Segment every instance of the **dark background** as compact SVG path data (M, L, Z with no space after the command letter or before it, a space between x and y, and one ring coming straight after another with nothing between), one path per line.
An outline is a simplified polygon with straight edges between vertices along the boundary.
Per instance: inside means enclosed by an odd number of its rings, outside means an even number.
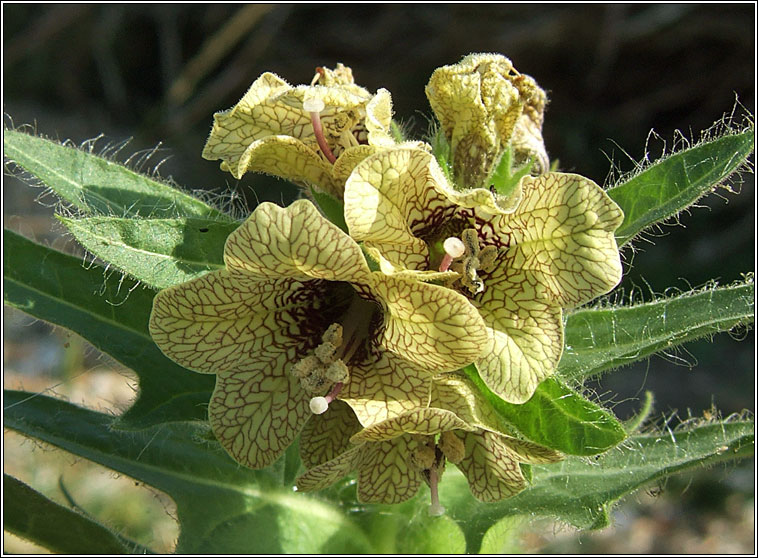
M40 133L78 143L104 133L104 142L133 138L122 155L163 144L155 162L169 155L160 172L186 187L238 192L250 209L256 200L291 201L295 190L264 177L247 175L240 183L199 156L211 126L213 112L233 106L262 71L273 71L292 84L309 83L316 66L351 65L357 82L372 91L385 86L392 94L396 118L411 126L418 138L425 132L430 111L423 90L432 70L474 52L499 52L509 57L519 71L533 76L550 96L543 133L548 151L564 171L578 172L608 187L611 166L629 172L647 152L654 159L665 145L671 147L675 129L692 139L734 107L736 97L752 115L755 110L755 4L530 4L447 4L151 5L3 4L5 123L34 125ZM626 294L637 285L647 298L671 287L686 290L717 278L723 285L754 269L755 200L753 175L745 175L740 195L711 196L679 219L682 226L665 226L652 243L640 242L636 255L625 249L626 275L623 285ZM741 333L739 342L722 333L711 344L701 342L615 373L591 387L625 419L633 412L644 389L654 390L658 414L699 415L713 403L726 414L754 407L754 333ZM38 220L50 210L32 203L33 193L8 180L3 192L5 221L45 239L50 222ZM652 128L662 140L647 136Z

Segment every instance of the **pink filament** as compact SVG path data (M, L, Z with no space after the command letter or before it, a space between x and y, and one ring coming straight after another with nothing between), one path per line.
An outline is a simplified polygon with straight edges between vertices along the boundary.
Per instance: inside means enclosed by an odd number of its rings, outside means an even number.
M311 119L316 139L321 150L331 163L335 163L336 158L328 145L324 135L319 113L317 112L310 112Z
M343 386L343 382L337 382L333 387L329 393L325 397L327 403L331 403L335 399L336 399L340 392Z
M453 258L450 254L446 253L445 254L440 264L439 271L442 272L448 271L449 268L453 260Z
M436 508L439 507L438 484L438 472L436 466L433 466L429 472L429 481L431 496L431 501L432 507Z

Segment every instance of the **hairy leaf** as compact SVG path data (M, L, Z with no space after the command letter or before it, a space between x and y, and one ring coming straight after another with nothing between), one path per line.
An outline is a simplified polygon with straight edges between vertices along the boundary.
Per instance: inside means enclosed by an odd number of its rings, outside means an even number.
M166 421L205 419L207 403L214 385L214 377L188 371L163 355L148 334L148 323L154 292L140 288L134 281L106 278L104 269L95 265L85 269L80 259L46 248L6 229L4 236L4 302L40 319L68 328L137 373L140 384L139 396L133 405L117 422L121 426L133 429Z
M571 457L562 462L549 465L532 466L533 477L531 486L513 498L485 506L473 499L465 489L466 481L462 475L446 474L441 486L441 503L446 506L451 517L458 521L466 536L468 552L478 552L483 537L489 528L508 516L552 517L581 529L594 529L607 526L610 522L610 509L619 499L655 481L677 473L721 462L750 457L754 450L754 422L745 420L734 420L695 425L683 425L681 429L659 433L633 435L622 445L594 459Z
M653 163L638 174L608 190L608 195L623 209L625 217L622 224L615 232L619 246L625 244L641 231L670 217L674 216L700 199L742 166L754 148L754 128L732 133L702 142L692 147L669 155Z
M26 539L57 553L78 555L87 554L112 554L145 553L149 550L124 539L96 521L54 502L14 477L4 474L3 491L4 521L4 529L18 536Z
M291 553L302 554L327 553L368 553L372 547L362 531L336 505L308 496L294 493L290 487L279 485L280 474L267 470L255 471L241 467L223 452L217 443L208 441L203 426L189 423L167 424L136 432L117 431L110 428L112 418L108 415L84 409L50 397L7 390L4 397L6 426L132 477L164 491L174 499L181 529L176 553L223 554Z
M470 365L463 370L505 422L517 430L531 441L570 455L595 455L619 444L625 437L624 429L612 413L595 404L554 378L550 378L540 383L533 396L524 404L511 404L501 399L488 389L477 373L474 366Z
M166 219L137 219L106 217L94 217L79 219L59 217L80 243L91 253L141 282L156 289L160 289L191 280L213 270L224 268L223 257L224 244L227 236L237 228L238 224L194 218Z
M754 285L751 277L744 282L722 287L710 287L677 296L635 305L581 310L570 315L565 326L565 348L557 373L565 380L578 382L607 370L631 363L645 358L652 354L710 334L727 331L739 325L750 323L754 320Z
M156 217L202 217L231 221L230 217L192 196L172 186L133 171L121 164L84 150L14 130L4 130L4 156L51 188L65 202L88 214L101 215Z

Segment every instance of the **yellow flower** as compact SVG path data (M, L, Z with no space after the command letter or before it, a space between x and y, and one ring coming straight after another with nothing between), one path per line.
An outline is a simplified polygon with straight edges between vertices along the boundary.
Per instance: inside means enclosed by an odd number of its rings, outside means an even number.
M334 409L310 422L303 431L300 448L303 464L310 469L296 480L298 489L304 491L322 490L354 470L358 470L358 500L367 503L399 504L415 495L422 482L430 485L432 502L429 512L436 516L444 511L439 502L439 484L447 461L454 463L466 477L473 495L481 501L492 502L515 495L527 486L520 463L550 463L562 459L562 454L504 433L495 412L465 377L456 372L435 377L430 406L409 411L362 429L347 405Z
M364 425L428 404L430 376L437 372L456 369L478 358L487 337L480 315L463 296L449 289L418 281L416 277L389 276L370 269L360 247L337 227L326 220L308 200L299 200L285 209L263 202L226 241L224 256L226 268L159 292L155 299L150 321L150 334L166 356L194 371L218 374L209 409L210 425L222 445L239 462L256 469L269 465L288 447L312 413L323 412L335 398L352 400Z
M351 69L339 64L336 70L318 68L312 84L293 87L273 73L265 73L255 81L241 100L232 109L214 114L214 125L202 155L209 160L222 159L221 168L239 179L248 171L272 174L305 186L314 185L332 196L341 197L344 180L358 161L382 146L391 146L395 143L389 134L392 111L391 96L387 90L381 88L374 96L353 82Z
M534 173L539 174L548 171L549 163L541 132L546 96L531 77L521 74L514 69L510 60L499 54L470 54L457 64L444 66L434 71L426 88L427 96L451 148L453 172L456 184L462 188L489 187L486 182L503 153L511 145L516 165L524 164L531 156L535 159Z
M434 157L424 150L397 147L371 156L358 165L345 185L345 218L350 234L381 262L384 273L432 270L455 270L460 278L447 284L469 298L487 324L488 342L476 365L489 388L510 403L522 403L530 397L541 380L552 374L560 358L563 344L562 309L577 306L611 290L621 278L621 265L614 232L624 218L620 209L597 184L579 175L552 172L536 177L525 176L518 185L518 204L507 212L498 212L483 190L461 193L450 187Z

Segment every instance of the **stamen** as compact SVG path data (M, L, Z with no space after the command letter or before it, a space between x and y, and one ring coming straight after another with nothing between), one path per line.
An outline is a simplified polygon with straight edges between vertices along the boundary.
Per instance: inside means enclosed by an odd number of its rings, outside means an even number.
M455 237L448 237L443 243L443 247L445 251L439 270L443 272L448 270L453 260L459 258L465 254L465 245L461 240Z
M311 412L319 415L324 413L328 408L328 402L325 397L319 397L314 397L311 399L309 404Z
M444 506L439 503L438 487L439 479L437 467L435 466L429 470L429 483L431 494L431 504L428 509L428 514L434 517L443 515L446 511Z
M315 137L322 152L331 163L335 163L336 159L325 138L320 117L320 112L324 110L325 106L324 101L318 98L310 98L303 101L303 106L304 110L310 113L311 120Z
M315 414L323 414L327 410L330 403L336 399L343 386L343 383L337 382L327 396L323 397L320 396L314 397L310 400L309 404L311 412Z

